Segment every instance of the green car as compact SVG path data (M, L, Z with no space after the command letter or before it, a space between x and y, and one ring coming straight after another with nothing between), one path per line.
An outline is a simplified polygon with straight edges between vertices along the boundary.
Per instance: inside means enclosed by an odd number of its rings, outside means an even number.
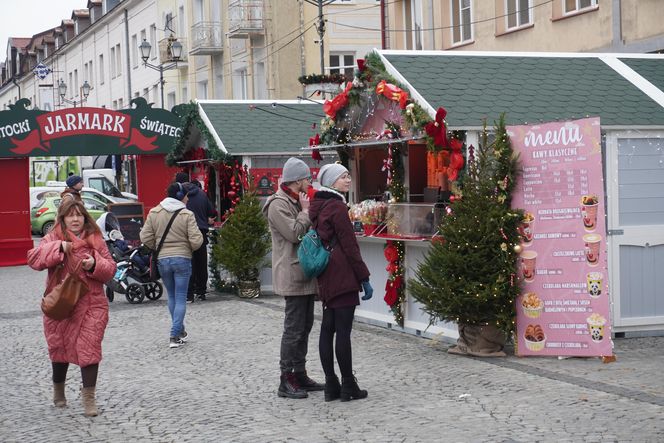
M31 210L31 229L33 233L39 233L43 236L50 232L54 225L58 208L62 199L60 196L43 196ZM96 199L88 197L83 197L82 201L91 216L96 220L107 210L106 204Z

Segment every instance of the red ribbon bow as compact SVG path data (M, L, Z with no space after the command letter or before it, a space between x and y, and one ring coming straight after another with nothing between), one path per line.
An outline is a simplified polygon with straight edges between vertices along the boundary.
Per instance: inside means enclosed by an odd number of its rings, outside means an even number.
M347 82L345 89L342 93L339 94L331 100L326 100L323 106L323 110L325 114L334 119L338 111L344 108L348 103L348 93L353 86L351 82Z
M425 128L426 134L434 139L434 145L443 148L448 147L448 143L445 124L444 119L447 113L445 109L441 107L439 107L436 114L435 120L426 124Z

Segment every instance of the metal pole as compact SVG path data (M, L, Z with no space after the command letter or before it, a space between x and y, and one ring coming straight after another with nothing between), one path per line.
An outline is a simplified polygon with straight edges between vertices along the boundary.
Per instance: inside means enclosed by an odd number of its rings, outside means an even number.
M325 71L324 48L324 41L323 39L325 31L325 25L323 19L323 0L318 0L319 20L319 25L318 30L320 41L320 55L321 75L324 75Z
M164 88L163 69L163 65L159 65L160 80L161 96L161 107L164 108Z

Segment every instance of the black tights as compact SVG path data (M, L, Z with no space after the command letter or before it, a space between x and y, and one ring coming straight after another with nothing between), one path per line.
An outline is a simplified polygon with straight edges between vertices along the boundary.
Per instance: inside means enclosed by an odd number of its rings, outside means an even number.
M94 364L85 367L81 367L81 371L83 387L94 387L96 384L99 364ZM53 374L52 378L54 383L61 383L65 382L68 369L70 363L64 363L52 362Z
M354 316L355 306L350 307L336 308L325 308L323 311L323 316L319 341L319 352L322 367L326 376L335 376L334 363L334 354L336 354L337 361L341 372L342 377L353 377L352 364L351 333Z

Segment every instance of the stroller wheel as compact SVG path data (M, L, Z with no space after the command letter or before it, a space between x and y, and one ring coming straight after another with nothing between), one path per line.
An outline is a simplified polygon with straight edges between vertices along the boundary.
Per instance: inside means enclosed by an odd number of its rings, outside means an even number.
M131 304L135 304L142 303L145 297L144 287L140 284L132 283L127 286L126 295L127 301Z
M149 282L143 285L146 297L150 300L157 300L162 296L163 292L163 287L161 283L157 281L158 282Z
M113 289L108 286L106 286L105 289L105 293L109 302L113 302L114 298L114 293Z

